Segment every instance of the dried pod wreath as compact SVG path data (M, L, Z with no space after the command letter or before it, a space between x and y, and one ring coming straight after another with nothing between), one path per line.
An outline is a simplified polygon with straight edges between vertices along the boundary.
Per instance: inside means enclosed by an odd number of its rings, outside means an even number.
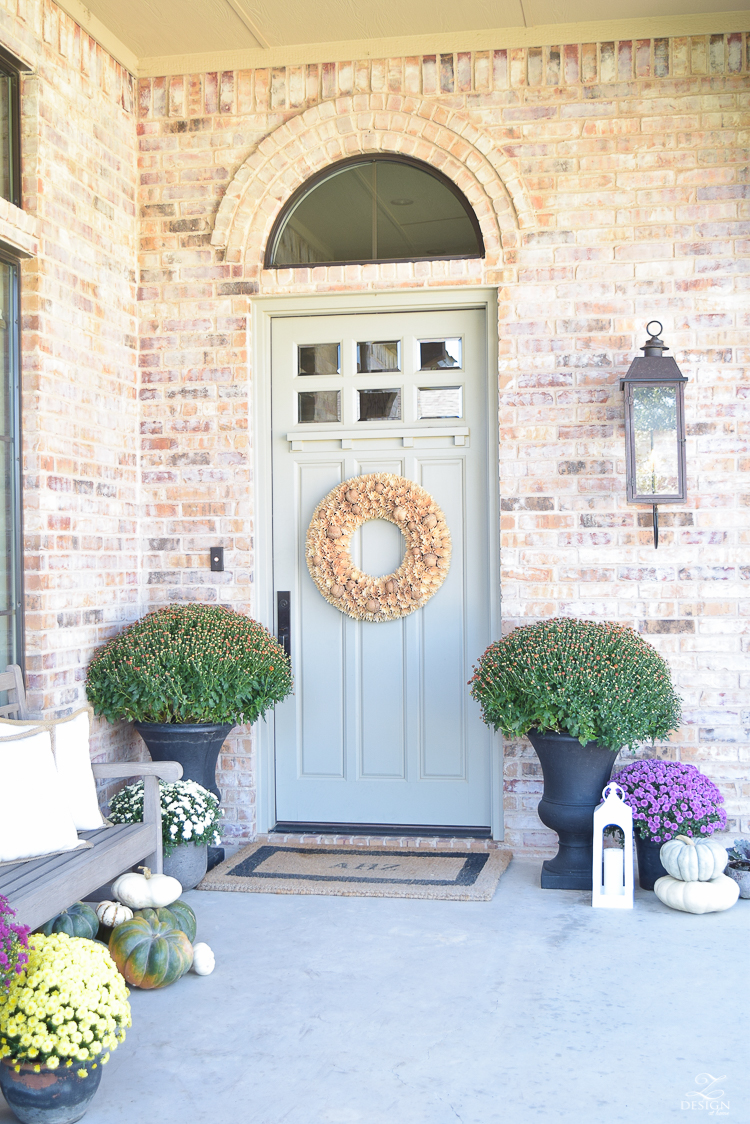
M358 620L385 621L405 616L425 604L445 580L450 566L451 538L443 512L427 491L410 480L390 473L373 473L349 479L333 489L316 508L307 532L306 557L311 576L324 597L339 610ZM381 577L374 577L359 570L351 560L350 542L353 531L371 519L384 519L396 524L406 539L405 556L397 572Z

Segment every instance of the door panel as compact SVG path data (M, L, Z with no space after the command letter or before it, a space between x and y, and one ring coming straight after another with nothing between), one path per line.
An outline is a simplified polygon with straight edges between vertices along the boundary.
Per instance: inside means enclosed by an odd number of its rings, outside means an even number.
M489 643L489 564L486 335L483 309L453 311L276 317L272 320L273 544L275 589L291 591L294 696L275 709L276 814L278 821L490 827L490 736L467 692L473 662ZM316 505L338 482L360 474L385 471L402 475L425 486L444 511L452 537L451 568L442 586L423 608L400 620L380 623L354 621L322 598L307 570L303 551L307 529ZM367 573L386 574L399 567L404 540L393 524L371 520L352 539L352 557Z
M439 603L434 597L426 604L420 615L423 655L421 672L422 676L421 773L424 778L466 778L464 754L466 677L463 673L465 646L464 625L466 613L465 597L463 528L464 520L463 473L464 461L439 461L426 462L420 466L421 484L432 494L442 496L441 506L451 530L452 546L450 570L441 590L444 594Z
M344 655L344 630L340 614L330 614L330 608L310 580L301 582L300 594L292 600L293 623L299 630L298 659L294 661L297 670L296 699L299 710L299 771L301 776L325 776L343 778L345 773L344 734L344 686L343 677ZM320 497L341 481L341 464L324 462L299 464L299 523L297 540L303 542L307 526ZM325 662L320 659L321 650L327 654Z
M359 774L362 778L388 777L401 780L406 780L405 756L404 699L404 624L402 620L383 622L383 628L358 629L360 680L357 692L361 700L359 737L361 746Z

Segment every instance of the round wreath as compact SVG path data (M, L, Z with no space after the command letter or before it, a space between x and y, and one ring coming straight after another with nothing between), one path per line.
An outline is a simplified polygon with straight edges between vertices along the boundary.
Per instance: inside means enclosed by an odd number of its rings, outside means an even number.
M444 514L429 493L416 483L394 474L374 473L350 479L332 489L316 508L308 529L306 541L306 559L311 576L322 594L332 605L356 620L385 621L405 616L425 604L445 580L450 566L451 540ZM400 528L406 540L405 556L397 572L381 577L374 577L361 571L353 563L349 552L352 533L365 522L373 519L386 519Z

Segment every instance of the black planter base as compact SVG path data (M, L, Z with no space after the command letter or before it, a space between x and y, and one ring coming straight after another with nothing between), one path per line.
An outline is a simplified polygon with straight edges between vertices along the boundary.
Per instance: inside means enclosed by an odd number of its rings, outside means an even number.
M557 833L559 841L558 853L551 859L544 861L541 874L541 887L547 889L592 890L593 845L593 813L610 778L616 754L594 742L582 746L578 740L567 735L554 733L541 734L533 729L528 735L540 761L544 778L544 793L537 809L542 822Z
M540 884L542 889L592 890L592 871L590 866L585 872L579 869L577 870L561 871L550 869L555 860L544 860L542 867Z

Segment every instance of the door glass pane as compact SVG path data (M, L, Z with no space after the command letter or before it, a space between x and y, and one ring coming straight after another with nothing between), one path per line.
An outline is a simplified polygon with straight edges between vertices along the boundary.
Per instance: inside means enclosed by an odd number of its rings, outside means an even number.
M374 341L357 343L357 372L400 371L400 341Z
M401 394L400 389L393 389L358 390L358 421L364 421L401 420Z
M418 418L462 418L462 387L456 386L454 387L419 387L417 393L418 411Z
M340 396L340 391L314 391L298 393L298 421L302 423L337 422L341 421Z
M326 344L304 345L298 347L298 375L323 375L338 374L340 370L340 343L327 343Z
M462 368L462 341L459 337L436 340L420 340L420 370L434 370L454 368Z
M661 386L633 387L633 419L636 465L636 486L638 495L679 495L679 459L677 433L677 391L675 387Z

